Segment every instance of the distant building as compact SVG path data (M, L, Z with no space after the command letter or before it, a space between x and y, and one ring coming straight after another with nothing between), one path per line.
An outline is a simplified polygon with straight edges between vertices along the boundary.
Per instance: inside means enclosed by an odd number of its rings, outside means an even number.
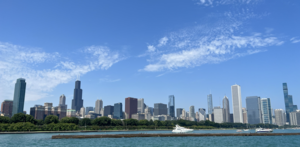
M205 121L206 119L206 113L204 108L200 108L199 111L199 121Z
M199 120L199 112L196 112L195 114L195 118L198 123Z
M82 118L85 118L85 108L83 106L80 110L80 114Z
M246 103L247 113L248 123L251 124L258 124L262 123L261 105L261 101L260 97L256 96L249 96L251 97L246 97Z
M140 99L138 99L138 103L137 110L138 113L144 113L145 106L144 108L145 105L144 104L144 99L142 98Z
M132 119L140 120L144 120L145 118L145 114L139 113L135 113L137 114L132 114Z
M71 108L77 112L79 112L81 108L82 107L83 107L82 91L81 86L81 81L77 80L75 83L74 96L72 102L72 106Z
M114 111L114 106L108 105L109 106L105 106L104 109L104 116L107 116L108 118L108 115L112 115L113 117Z
M263 123L266 124L272 124L272 116L271 105L270 98L262 98L261 101L262 119Z
M60 97L59 102L59 106L61 106L65 107L66 110L67 108L66 101L66 97L63 93Z
M54 115L58 117L60 121L64 116L65 118L67 114L65 107L66 106L61 106L53 107L53 104L51 103L44 103L44 106L40 105L35 105L35 106L30 108L30 115L34 117L34 119L40 120L44 120L48 115Z
M166 104L159 103L155 103L154 106L154 115L167 115L167 111L168 109Z
M248 123L247 113L247 109L246 108L242 108L243 120L244 123Z
M224 123L225 117L224 109L220 107L214 107L214 111L213 109L214 113L214 122L217 123Z
M234 123L233 118L234 118L232 112L230 115L230 123Z
M187 116L186 117L186 113L185 109L182 109L181 119L185 120Z
M207 95L208 109L208 114L212 114L213 112L213 105L212 94L208 94L210 95Z
M136 98L128 97L129 98L125 98L125 111L127 114L129 119L130 119L132 114L136 114L137 112L137 100Z
M284 98L286 114L286 122L290 122L289 117L289 113L294 112L298 109L296 104L295 106L293 103L293 99L292 95L290 95L288 94L288 90L287 83L283 83L283 88Z
M114 106L114 113L113 118L116 119L123 119L123 118L122 103L115 103Z
M86 107L85 111L87 116L90 111L94 111L94 108L92 107Z
M210 114L208 114L209 118L208 116L208 120L214 122L214 113Z
M1 105L1 113L5 116L12 117L13 103L13 101L11 100L4 100Z
M290 115L290 125L295 126L300 126L300 110L296 110L295 112L291 112Z
M285 125L285 119L284 110L282 109L275 109L275 121L278 126L281 126Z
M98 117L101 117L103 115L99 114L98 114L93 111L89 111L89 112L85 117L90 119L94 119Z
M98 98L95 103L95 111L94 109L95 113L100 114L101 114L101 110L103 109L103 103L102 99L99 100Z
M176 115L179 119L181 117L183 108L177 108L176 111Z
M223 103L224 117L224 122L229 122L230 120L230 114L229 101L227 97L225 95L222 102Z
M189 117L195 118L195 113L194 106L190 106L190 107L189 111L190 109L189 113Z
M232 85L231 88L232 96L233 112L233 117L234 123L243 123L242 108L241 90L241 87L238 85Z
M168 107L169 105L168 110L168 115L172 117L175 117L175 96L173 95L169 95L169 98Z
M12 117L15 114L19 113L23 113L24 109L25 94L26 90L26 84L25 79L21 78L20 78L18 79L17 80L15 86L14 95L13 104Z

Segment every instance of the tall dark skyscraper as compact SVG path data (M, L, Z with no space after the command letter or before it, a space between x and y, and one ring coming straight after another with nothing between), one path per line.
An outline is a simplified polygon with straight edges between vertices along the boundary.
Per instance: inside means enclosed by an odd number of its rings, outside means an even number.
M182 112L183 108L177 108L176 111L176 115L179 119L182 114Z
M81 87L80 89L81 83L78 79L75 83L74 96L72 101L72 105L71 109L73 109L77 111L75 112L79 112L81 108L82 107L83 107L82 91Z
M131 117L132 114L136 114L137 112L137 100L136 98L128 97L129 98L125 98L125 113L127 113L129 119L133 117Z
M261 106L261 101L260 97L256 96L249 96L251 97L246 97L246 103L247 113L248 123L251 124L258 124L263 123L262 119Z
M19 113L23 113L24 105L25 96L26 88L26 84L25 79L21 78L20 78L18 79L17 80L17 81L15 85L14 97L13 101L13 105L12 116L15 114Z
M224 122L230 122L230 114L229 101L227 97L225 96L224 95L223 101L221 102L223 102L224 116Z
M297 109L297 105L293 105L293 100L292 95L288 95L288 90L287 83L283 83L283 87L284 99L285 103L286 117L286 122L290 122L290 120L289 113L292 112L296 111Z
M167 104L157 103L155 103L154 106L154 116L161 115L167 115L168 112L167 111L168 107L167 109Z
M112 115L113 117L114 111L114 106L108 105L109 106L104 106L104 116Z
M208 114L212 114L213 112L213 105L212 94L208 94L210 95L207 95L208 109Z
M175 96L174 95L170 95L169 97L169 101L168 106L169 107L168 112L169 116L174 117L175 117Z

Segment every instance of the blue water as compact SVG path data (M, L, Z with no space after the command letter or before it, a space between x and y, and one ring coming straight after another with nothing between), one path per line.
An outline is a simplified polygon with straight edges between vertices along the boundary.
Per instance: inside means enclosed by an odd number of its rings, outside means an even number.
M174 146L178 147L193 146L215 146L219 147L230 146L234 146L241 147L239 146L252 147L260 146L265 147L286 147L284 146L299 147L300 145L300 136L251 136L229 137L160 137L138 138L140 137L132 138L106 138L84 139L51 139L51 135L78 135L82 134L86 135L101 134L117 134L150 133L171 133L171 131L135 131L131 132L101 132L79 133L62 133L28 134L0 134L0 146L31 146L52 146L59 147L96 146L120 146L133 147L131 146L143 147L154 146L159 147L168 146L166 147ZM236 130L197 130L193 133L237 133ZM286 130L274 130L274 133L300 133L300 130L295 130L290 129ZM250 131L254 134L254 129Z

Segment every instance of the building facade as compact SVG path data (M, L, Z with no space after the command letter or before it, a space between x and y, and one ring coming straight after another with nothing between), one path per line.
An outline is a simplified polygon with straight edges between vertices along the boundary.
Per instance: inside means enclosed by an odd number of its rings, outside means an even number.
M213 105L212 94L208 94L210 95L207 95L208 109L208 114L212 114L213 112Z
M261 105L261 101L260 97L256 96L249 96L251 97L246 97L246 101L247 115L248 123L251 124L257 124L262 123Z
M189 117L194 118L195 118L195 111L194 106L190 106L189 111Z
M219 107L214 107L214 111L213 109L214 113L213 112L214 116L214 122L217 123L224 123L225 119L225 113L223 112L225 112L223 108Z
M271 105L270 98L262 98L261 101L262 119L264 124L273 124L272 121L272 114Z
M168 110L168 115L172 117L175 117L175 96L173 95L169 95Z
M102 99L99 100L98 98L95 103L95 108L94 112L98 114L100 114L102 109L103 109L103 103Z
M15 114L19 113L23 113L24 109L25 94L26 90L26 83L25 79L21 78L20 78L16 80L14 94L13 104L12 117Z
M281 126L285 125L285 119L284 110L282 109L276 109L274 110L275 114L275 119L276 125Z
M60 97L59 102L59 106L61 106L65 107L66 110L67 108L66 101L66 97L63 93Z
M82 93L83 92L81 88L81 81L77 80L75 83L74 95L73 98L72 102L72 106L71 108L77 112L79 112L81 108L82 106L83 108L83 104Z
M86 107L85 112L87 116L90 111L94 111L94 107Z
M244 124L248 123L247 113L247 109L246 108L242 108L243 119L243 123L246 123Z
M11 100L4 100L1 105L1 113L5 116L12 117L13 103L13 101Z
M108 105L106 106L104 106L104 116L107 116L108 118L108 115L112 115L113 117L114 111L114 106Z
M242 108L241 90L241 89L240 85L232 85L231 88L232 97L233 111L233 117L234 123L243 123Z
M129 98L125 98L125 113L127 113L128 117L128 119L130 119L132 114L136 114L137 112L137 100L136 98L128 97Z
M176 114L177 118L180 118L181 117L183 108L177 108L176 110Z
M290 124L293 126L300 126L300 110L296 110L295 112L291 112L290 115Z
M224 114L224 122L229 122L230 120L230 114L229 101L227 97L225 95L223 99L223 101L222 99Z
M294 105L293 103L293 99L292 95L290 95L288 94L288 90L287 83L283 83L283 89L284 97L286 117L286 122L290 122L289 117L289 113L294 112L297 110L297 105Z
M144 99L142 98L140 99L138 99L138 103L137 110L138 113L144 113L145 106L144 108L145 105L144 104Z
M206 112L204 108L199 108L199 121L205 121L206 119Z
M123 119L123 118L122 103L115 103L114 106L114 113L113 118L116 119Z
M167 115L168 111L167 112L168 109L166 104L159 103L155 103L154 106L154 116L159 115Z
M135 113L137 114L132 114L132 119L140 120L144 120L145 118L145 114L141 113Z

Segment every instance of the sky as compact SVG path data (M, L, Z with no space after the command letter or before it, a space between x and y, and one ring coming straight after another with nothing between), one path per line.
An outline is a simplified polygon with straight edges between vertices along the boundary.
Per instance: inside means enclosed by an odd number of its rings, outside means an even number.
M214 106L222 106L222 100L225 95L229 98L231 113L232 109L231 85L237 84L241 86L242 104L246 107L245 100L247 96L259 96L263 98L271 98L271 107L275 109L284 109L284 103L282 83L287 82L290 95L293 95L294 104L300 105L299 75L300 51L300 31L299 27L300 1L292 0L145 0L80 1L76 0L68 1L40 1L36 0L28 1L0 1L0 100L13 99L14 85L18 78L25 78L27 85L24 110L28 112L36 104L43 104L47 102L52 102L54 106L58 106L60 94L66 95L66 103L70 109L76 78L80 79L83 91L84 107L95 106L96 99L102 99L105 106L120 102L124 103L126 97L144 98L146 104L153 107L154 103L168 103L168 95L175 95L175 107L188 110L192 104L196 108L207 108L207 95L212 93Z

